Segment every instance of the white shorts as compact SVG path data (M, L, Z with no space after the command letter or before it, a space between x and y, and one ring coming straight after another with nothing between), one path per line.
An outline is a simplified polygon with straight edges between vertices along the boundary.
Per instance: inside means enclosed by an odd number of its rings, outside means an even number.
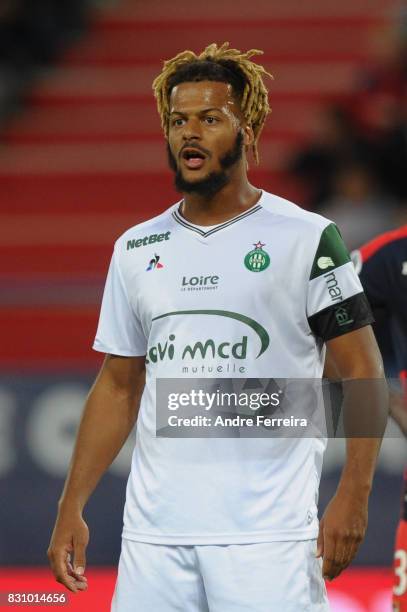
M325 612L329 610L325 585L322 575L321 559L315 559L316 540L247 544L182 546L151 544L123 539L117 580L110 612L312 612Z

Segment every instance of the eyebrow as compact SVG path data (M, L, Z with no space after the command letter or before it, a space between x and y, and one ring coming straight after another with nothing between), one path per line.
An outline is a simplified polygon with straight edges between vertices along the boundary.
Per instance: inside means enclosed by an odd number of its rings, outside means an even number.
M222 109L221 109L217 107L210 107L212 108L207 108L202 110L197 113L201 115L212 111L222 112ZM170 114L170 116L175 115L180 115L185 116L188 114L181 111L172 111Z

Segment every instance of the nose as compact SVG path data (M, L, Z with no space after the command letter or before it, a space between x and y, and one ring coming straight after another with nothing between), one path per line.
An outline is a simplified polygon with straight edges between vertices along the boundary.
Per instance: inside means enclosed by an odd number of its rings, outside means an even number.
M183 140L186 141L197 139L199 140L201 137L201 127L199 119L189 118L184 127L183 134Z

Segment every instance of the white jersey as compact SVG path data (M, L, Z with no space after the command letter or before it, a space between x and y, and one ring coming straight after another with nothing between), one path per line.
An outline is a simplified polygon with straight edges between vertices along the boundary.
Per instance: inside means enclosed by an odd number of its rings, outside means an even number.
M137 436L127 488L123 536L129 539L160 544L221 544L310 539L318 535L317 505L319 482L326 440L320 437L272 439L232 438L166 438L156 436L156 380L164 378L322 378L325 341L372 322L359 280L336 228L329 220L304 210L279 197L263 192L257 204L243 213L209 229L191 224L180 215L178 202L163 213L126 231L116 242L105 287L94 350L124 356L146 356L146 380L137 423Z

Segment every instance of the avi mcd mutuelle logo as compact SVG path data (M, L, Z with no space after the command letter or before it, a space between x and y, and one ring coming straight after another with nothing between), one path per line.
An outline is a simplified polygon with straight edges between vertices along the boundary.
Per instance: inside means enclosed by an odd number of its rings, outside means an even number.
M165 320L172 320L174 324L174 330L148 348L146 360L147 364L159 364L163 362L172 362L179 364L182 373L238 372L242 373L246 372L245 361L249 356L251 360L257 359L268 349L270 342L269 334L263 326L252 318L237 312L222 310L200 310L184 310L168 312L153 318L152 323L159 324ZM192 329L191 334L195 337L187 337ZM209 333L204 332L209 329Z

